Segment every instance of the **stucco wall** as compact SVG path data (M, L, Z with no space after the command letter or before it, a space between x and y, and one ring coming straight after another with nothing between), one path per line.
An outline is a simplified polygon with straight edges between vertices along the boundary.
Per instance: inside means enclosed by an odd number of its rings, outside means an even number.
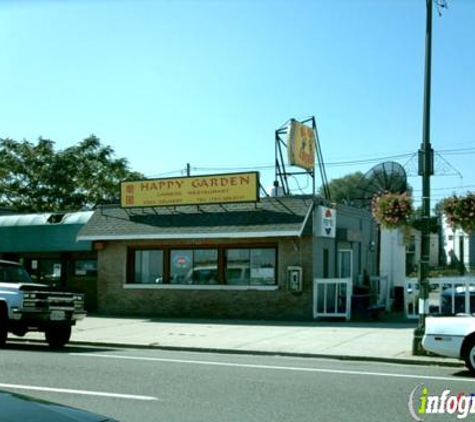
M127 247L157 247L166 244L160 241L107 242L105 249L99 252L98 297L98 311L104 314L156 316L161 317L227 318L301 320L310 320L312 316L312 244L310 236L299 239L266 239L265 242L277 244L277 259L278 285L276 290L234 290L224 287L213 290L203 290L187 287L177 288L162 288L155 286L139 288L126 285L127 269ZM287 280L287 267L292 265L303 266L303 293L295 294L288 291ZM232 240L196 242L166 242L167 247L180 246L195 247L215 245L233 245L256 243L262 244L264 239L248 239L241 241Z
M338 243L338 250L349 249L353 251L353 283L361 282L364 271L370 276L378 274L377 256L378 240L377 228L370 212L365 210L343 205L338 205L337 210L337 229L345 229L351 232L355 239L347 239Z

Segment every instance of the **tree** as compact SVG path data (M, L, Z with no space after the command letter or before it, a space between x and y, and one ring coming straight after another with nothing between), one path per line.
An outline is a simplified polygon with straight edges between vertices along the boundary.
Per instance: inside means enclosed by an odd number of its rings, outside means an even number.
M414 209L410 224L414 228L417 230L422 231L423 222L422 217L423 212L421 206ZM430 217L429 221L430 233L438 233L439 229L439 214Z
M129 170L127 160L123 158L115 158L113 149L109 146L104 146L96 136L92 135L76 145L60 151L55 151L54 142L40 137L37 144L26 141L19 142L11 139L0 139L0 158L2 165L0 169L0 205L20 211L34 212L73 211L86 207L93 207L99 204L118 203L120 194L120 181L144 178L142 174Z
M374 195L380 195L386 192L394 192L404 193L398 190L393 190L394 183L391 183L393 179L383 172L373 172L373 181L369 183L366 175L358 171L344 176L340 178L332 179L328 184L330 191L332 202L339 204L349 205L357 207L365 207L369 208ZM406 192L411 197L413 189L409 184L405 184ZM324 196L323 186L319 188L318 195ZM400 182L401 177L398 173L397 181Z
M328 183L332 201L339 204L354 205L361 196L361 191L359 190L364 176L362 172L355 172L339 178L333 179ZM320 187L318 193L320 196L324 196L323 187Z

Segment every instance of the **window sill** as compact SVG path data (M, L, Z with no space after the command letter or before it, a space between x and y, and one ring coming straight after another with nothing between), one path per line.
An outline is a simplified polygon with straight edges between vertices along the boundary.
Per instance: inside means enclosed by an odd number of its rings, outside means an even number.
M271 286L257 286L247 285L243 286L237 285L191 285L169 284L125 284L123 289L129 289L133 290L142 289L170 290L214 290L237 291L247 291L251 290L260 291L275 291L279 289L279 286L275 285Z

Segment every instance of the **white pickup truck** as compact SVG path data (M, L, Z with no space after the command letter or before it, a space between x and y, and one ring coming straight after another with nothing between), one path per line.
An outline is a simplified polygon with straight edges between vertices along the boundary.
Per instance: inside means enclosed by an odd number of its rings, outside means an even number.
M79 320L85 318L86 314L84 307L84 295L57 290L46 285L33 283L29 275L21 265L15 262L0 260L0 347L4 345L9 333L19 336L23 336L28 332L35 331L44 332L47 343L53 348L63 347L70 339L72 326Z
M422 345L425 350L440 355L464 360L464 361L471 374L475 376L475 316L467 314L459 314L455 316L437 317L427 317L425 321L425 333L423 337Z

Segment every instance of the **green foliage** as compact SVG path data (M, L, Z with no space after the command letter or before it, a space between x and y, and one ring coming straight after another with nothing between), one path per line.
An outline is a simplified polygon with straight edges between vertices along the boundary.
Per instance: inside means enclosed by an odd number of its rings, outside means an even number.
M454 228L459 227L467 233L475 232L475 193L469 192L464 196L460 196L454 195L443 200L440 204L440 208L445 215L449 224Z
M103 146L97 136L92 135L76 145L61 151L55 151L53 141L41 138L34 144L25 140L21 142L10 139L0 139L0 159L2 163L0 170L0 206L11 207L19 211L36 212L63 211L73 211L86 207L92 207L98 204L118 203L120 194L120 181L144 178L142 174L128 170L128 161L123 158L114 158L114 152L110 146Z
M422 218L423 213L422 206L417 206L419 207L413 209L411 220L409 223L414 229L421 231L423 230L423 216ZM440 224L440 212L438 209L438 204L434 208L435 215L429 216L429 225L430 233L438 233Z
M413 227L417 230L422 231L423 221L421 215L420 209L417 209L413 214L412 219L411 217L410 225ZM431 216L429 220L429 223L430 233L438 233L439 229L439 217L437 216Z
M328 184L330 191L332 202L359 207L368 205L364 198L365 194L369 193L365 188L366 182L365 175L361 172L357 172L351 173L340 178L332 179ZM408 184L406 191L409 197L412 195L412 187ZM318 195L324 196L323 186L318 191ZM388 177L382 174L378 177L382 180ZM376 190L373 194L377 194Z
M332 179L328 184L330 191L332 203L333 202L340 204L353 205L360 199L361 195L359 188L360 187L364 176L362 172L356 172L347 175L340 178ZM318 192L319 196L324 196L323 188L321 187Z
M384 227L392 229L408 223L412 213L412 201L410 196L406 193L401 194L397 193L386 192L375 196L372 201L372 213L376 221Z

